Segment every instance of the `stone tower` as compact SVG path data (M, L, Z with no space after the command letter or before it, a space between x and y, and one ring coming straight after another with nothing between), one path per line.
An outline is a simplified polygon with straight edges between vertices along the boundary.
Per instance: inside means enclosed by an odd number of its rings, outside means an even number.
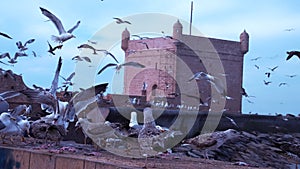
M249 35L246 31L245 29L240 35L241 50L243 54L246 54L248 52L249 48Z
M128 42L130 38L130 33L127 29L126 27L125 29L122 33L122 38L121 47L124 52L126 52L126 51L128 48Z
M177 21L173 26L173 38L176 39L180 39L182 34L183 27L179 20L177 20Z

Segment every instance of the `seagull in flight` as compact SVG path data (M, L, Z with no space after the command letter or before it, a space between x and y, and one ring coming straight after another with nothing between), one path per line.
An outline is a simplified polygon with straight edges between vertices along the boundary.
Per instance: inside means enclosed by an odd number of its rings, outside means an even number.
M284 85L289 85L287 83L283 82L279 84L279 88L280 87Z
M63 80L64 80L66 81L62 83L65 85L69 85L72 86L73 84L71 81L74 76L75 76L75 72L73 72L73 73L68 76L70 77L64 78L63 76L59 75Z
M273 82L269 81L265 81L264 79L264 84L267 85L268 85Z
M99 74L103 72L106 68L114 66L118 72L123 66L131 66L139 68L145 68L145 66L139 63L135 62L125 62L127 63L120 64L110 63L103 67L97 74Z
M212 84L219 94L220 94L227 99L232 99L231 97L227 96L227 94L225 86L221 79L217 77L207 74L203 72L198 72L194 74L193 77L192 77L187 81L189 82L195 79L196 80L205 80L209 82L211 84Z
M117 24L123 24L124 23L131 24L129 21L123 20L119 18L115 17L112 19L115 19Z
M227 118L235 127L239 128L236 122L231 118L227 116L224 117Z
M250 60L252 61L256 61L262 57L257 57L252 59Z
M147 39L151 39L148 37L144 37L137 35L132 35L132 37L136 37L140 39L140 40Z
M76 25L71 28L67 32L64 28L60 20L56 16L46 9L41 7L40 6L40 10L42 11L42 14L49 18L54 24L56 27L59 33L59 35L57 36L52 35L52 39L56 42L62 43L72 38L75 38L75 36L71 33L79 26L80 22L81 21L77 21Z
M78 56L75 56L71 59L74 60L81 61L85 61L91 63L91 59L89 57L85 56L81 57L77 55Z
M284 29L284 31L290 32L291 31L295 31L295 29L293 28L287 28L289 29Z
M14 56L15 57L11 57L9 53L4 53L0 55L0 59L7 57L9 58L8 64L9 63L13 64L17 63L17 58L23 56L29 56L25 53L21 52L16 52Z
M277 66L276 66L272 68L267 68L269 69L273 72L274 71L279 67Z
M288 60L295 55L300 59L300 51L287 51L288 56L287 56L286 60Z
M11 37L5 33L1 32L0 31L0 35L9 39L12 39L12 37Z
M49 48L48 52L52 54L53 55L55 55L54 51L57 49L60 49L64 46L61 44L57 46L53 47L52 46L52 45L47 41Z
M97 54L96 50L97 51L100 51L96 49L90 45L86 44L83 44L77 47L78 49L85 48L93 50L93 54Z
M253 65L258 69L259 69L259 66L257 65Z
M18 46L19 51L24 51L28 49L26 46L28 45L26 44L30 44L34 42L36 40L34 39L29 39L28 42L27 40L23 46L21 41L16 42L17 48Z
M101 51L102 52L106 55L110 55L117 63L119 63L115 56L110 52L109 51L100 49L101 50L97 50L97 51Z
M285 75L288 77L293 78L297 76L298 75L292 74L294 75Z
M143 42L137 42L145 45L148 50L149 48L149 47L147 43L142 41Z
M271 74L270 72L266 72L265 75L269 78Z

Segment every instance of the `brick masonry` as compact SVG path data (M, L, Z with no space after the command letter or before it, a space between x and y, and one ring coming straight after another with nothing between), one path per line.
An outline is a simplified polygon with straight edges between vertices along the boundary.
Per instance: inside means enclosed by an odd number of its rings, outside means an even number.
M173 26L173 38L165 37L137 40L130 40L130 32L126 29L122 35L122 48L125 53L125 62L133 61L138 62L146 66L146 68L142 69L126 67L124 77L124 94L129 95L142 95L142 90L143 82L147 83L146 96L148 102L156 97L164 97L174 104L183 104L191 106L198 106L200 98L204 101L209 100L208 102L214 105L217 99L221 100L216 107L224 107L228 112L241 113L242 104L242 97L241 93L243 74L243 66L244 54L248 52L249 36L245 31L240 34L240 41L233 41L195 36L182 34L182 26L178 20ZM221 79L223 83L226 87L227 95L233 98L232 100L226 100L219 97L214 89L208 82L202 81L194 81L188 82L189 79L195 72L203 71ZM207 107L200 107L200 110L208 110ZM180 95L176 97L171 93L179 93ZM143 42L147 44L149 49L148 50ZM214 99L208 100L212 95Z

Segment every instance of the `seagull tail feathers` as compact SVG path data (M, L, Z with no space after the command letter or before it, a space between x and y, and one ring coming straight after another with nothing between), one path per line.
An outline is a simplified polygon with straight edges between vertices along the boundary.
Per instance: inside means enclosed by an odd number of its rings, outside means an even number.
M57 36L52 35L51 37L52 41L53 41L57 43L61 42L60 38Z

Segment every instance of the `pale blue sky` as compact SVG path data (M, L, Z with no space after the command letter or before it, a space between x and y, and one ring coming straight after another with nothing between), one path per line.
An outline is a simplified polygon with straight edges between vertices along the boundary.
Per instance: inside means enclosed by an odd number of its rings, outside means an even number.
M254 1L226 0L194 0L193 26L199 30L204 35L210 37L238 41L240 33L245 29L250 34L250 51L245 55L244 66L244 87L249 95L253 95L257 98L250 98L254 103L248 103L244 98L243 105L243 113L252 112L262 114L287 113L300 114L300 107L298 103L300 99L300 91L298 87L300 80L300 72L299 68L300 60L296 57L285 62L287 50L300 50L300 13L298 9L300 2L295 0L286 1L278 0ZM12 56L17 49L15 43L20 40L24 42L31 38L35 38L36 42L29 46L28 55L33 49L39 57L18 58L18 63L13 67L0 66L5 69L11 69L18 74L22 74L25 82L30 87L35 84L49 88L56 65L58 56L63 56L63 66L61 74L67 76L75 70L75 65L71 58L81 53L76 47L94 36L99 31L114 23L112 17L128 17L132 15L148 13L159 13L169 15L184 21L189 21L190 13L190 1L182 0L103 0L76 1L66 0L62 1L56 0L29 0L23 1L17 0L1 1L0 31L10 35L15 39L11 40L0 38L0 53L10 52ZM72 27L80 19L82 24L73 32L78 37L65 43L63 49L54 56L50 56L47 52L47 40L51 41L51 35L58 34L52 22L44 22L47 18L41 14L39 7L44 7L59 17L66 29ZM113 71L108 71L100 77L95 77L95 83L108 82L113 78ZM267 67L273 67L279 65L278 69L268 78L263 74L268 71ZM172 30L172 25L165 25L170 29L164 31L169 34ZM271 85L265 86L263 80L272 81ZM287 82L287 86L278 86L280 82ZM290 78L285 75L297 74L295 78ZM119 60L123 60L121 53L117 51ZM255 62L250 60L257 57L263 57ZM126 27L130 30L134 28L134 24ZM188 34L188 28L184 27L184 33ZM295 31L283 31L292 27ZM94 69L98 70L100 65L95 65ZM120 30L124 29L125 25L120 25ZM120 36L121 32L111 35ZM109 46L116 50L118 46ZM106 58L105 62L114 61ZM254 68L255 63L260 69ZM117 40L114 45L118 44Z

